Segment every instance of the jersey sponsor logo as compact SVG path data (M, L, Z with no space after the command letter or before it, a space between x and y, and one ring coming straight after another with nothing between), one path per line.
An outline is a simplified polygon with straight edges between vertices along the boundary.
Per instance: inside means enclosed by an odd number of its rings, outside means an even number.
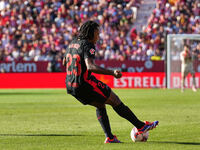
M90 51L90 54L94 55L95 54L95 50L93 48L91 49L90 49L89 53Z

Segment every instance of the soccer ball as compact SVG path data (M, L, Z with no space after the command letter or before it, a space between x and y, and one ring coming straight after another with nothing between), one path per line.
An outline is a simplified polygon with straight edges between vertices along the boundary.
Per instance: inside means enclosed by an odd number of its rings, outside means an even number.
M139 135L136 135L136 134L138 131L136 127L134 127L131 131L130 135L133 142L146 142L148 138L149 134L149 132L148 131Z

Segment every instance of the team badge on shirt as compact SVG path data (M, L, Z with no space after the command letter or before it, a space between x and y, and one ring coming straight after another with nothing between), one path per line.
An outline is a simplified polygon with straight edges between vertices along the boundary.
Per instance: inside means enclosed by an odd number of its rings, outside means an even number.
M94 55L95 54L95 50L92 48L93 49L89 49L91 50L89 51L91 55Z

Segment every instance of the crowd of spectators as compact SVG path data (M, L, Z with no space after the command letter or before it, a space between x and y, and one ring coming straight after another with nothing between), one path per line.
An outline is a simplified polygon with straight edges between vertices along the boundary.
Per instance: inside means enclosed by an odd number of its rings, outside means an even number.
M157 0L156 8L153 11L153 12L150 17L149 17L147 26L144 26L144 31L136 35L136 31L133 29L131 32L131 38L133 42L133 54L129 57L131 57L131 59L141 60L145 59L158 60L163 60L165 59L166 47L166 42L167 34L182 34L186 33L191 34L200 34L200 1L198 0Z
M96 20L101 26L100 40L97 45L96 58L102 60L108 60L112 59L121 61L126 60L145 60L149 59L154 60L163 60L165 55L165 43L166 35L170 33L193 33L200 34L200 4L198 0L157 0L157 4L156 7L148 20L148 25L144 27L143 32L138 33L135 28L131 29L135 19L135 8L139 8L142 1L140 0L5 0L0 2L0 61L47 61L51 62L60 61L63 57L68 44L77 33L78 28L85 20ZM126 35L130 30L130 37Z
M50 62L61 61L65 53L67 47L70 42L77 33L77 30L80 25L87 20L95 20L101 25L101 31L99 43L97 45L97 59L119 59L118 57L125 52L124 49L127 44L125 37L134 21L134 9L140 5L139 0L66 0L5 0L0 2L0 61L48 61Z

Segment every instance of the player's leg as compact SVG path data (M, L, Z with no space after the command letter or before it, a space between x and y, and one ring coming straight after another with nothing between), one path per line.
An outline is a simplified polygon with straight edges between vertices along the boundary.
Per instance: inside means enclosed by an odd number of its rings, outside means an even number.
M158 121L152 122L153 123L148 122L144 122L140 121L130 109L122 103L118 96L112 91L111 92L110 96L105 103L111 105L116 112L122 117L126 119L135 126L136 126L137 129L142 133L154 128L158 125Z
M101 99L103 103L111 105L116 112L122 117L126 119L132 123L135 126L139 129L143 127L145 124L144 122L140 121L128 107L124 105L115 93L103 83L101 81L97 81L98 83L102 83L101 84L97 84L97 87L94 87L99 89L94 90L93 94L98 93L94 92L100 90L101 92L102 93L97 96L94 96L94 97L96 100L95 101L90 103L90 105L97 107L97 114L101 114L96 116L102 119L98 120L101 122L102 128L103 128L105 133L107 137L112 136L111 133L108 117L106 112L105 105L103 108L102 105L100 103ZM104 100L104 98L102 96L103 92L106 95L108 95L107 93L109 93L109 96L108 96L106 100ZM105 117L99 117L103 115ZM98 86L101 85L103 86ZM106 88L101 88L104 87ZM100 99L101 96L102 98ZM109 136L108 134L109 132Z
M194 71L192 72L191 73L193 79L193 83L192 81L193 85L192 83L192 89L195 93L197 91L196 86L195 76L195 72Z
M105 104L100 103L93 101L95 102L92 102L88 105L91 105L95 107L96 107L96 112L97 118L99 122L100 123L103 130L105 134L105 136L111 138L109 139L113 139L114 136L113 135L111 131L109 120L106 109Z
M105 104L104 104L97 102L93 101L95 102L91 102L90 105L94 106L98 109L96 109L97 119L98 119L105 134L106 138L104 142L105 143L121 143L117 138L116 136L112 134L110 126L109 120L106 109Z
M102 95L97 93L98 92L93 91L93 89L89 89L91 88L88 86L86 87L85 87L81 90L75 95L72 94L75 98L83 104L86 105L88 104L92 106L96 107L96 113L99 123L100 123L103 130L105 134L106 138L105 143L120 143L120 141L112 134L110 126L109 120L105 106L104 102L105 102L107 98L102 97Z
M185 77L183 72L181 75L181 92L184 92L185 81Z
M112 91L111 92L110 97L108 99L105 103L111 105L117 114L126 119L139 129L139 128L143 127L145 123L139 120L135 115L129 108L130 107L125 106L121 101L117 95Z
M181 75L181 92L184 92L185 84L185 79L188 73L188 71L186 67L185 66L182 70Z
M112 134L109 120L106 109L105 104L104 104L110 95L110 93L111 89L105 84L94 77L91 77L91 79L87 81L89 82L83 85L85 86L83 87L79 91L76 96L76 100L77 99L84 104L88 104L92 106L96 107L96 114L99 122L106 136L105 144L106 143L120 143L120 142L117 138L117 137Z
M193 64L191 63L188 69L188 72L191 73L193 81L192 84L192 89L195 93L197 91L196 86L195 76L195 72L193 66Z

